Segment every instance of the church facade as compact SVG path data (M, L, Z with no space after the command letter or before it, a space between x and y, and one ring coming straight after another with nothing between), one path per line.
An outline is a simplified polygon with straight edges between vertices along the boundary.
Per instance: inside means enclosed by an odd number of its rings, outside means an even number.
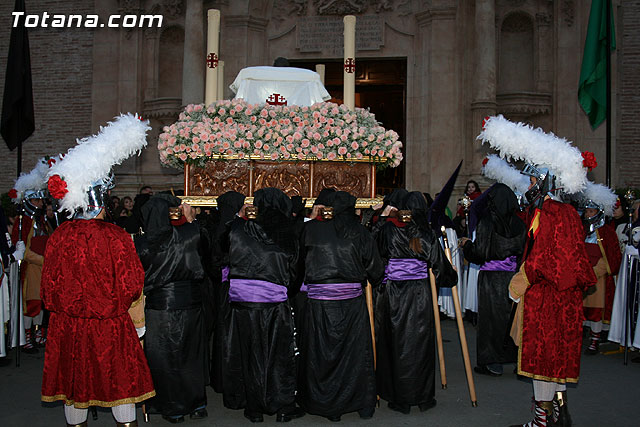
M135 194L142 185L151 185L155 190L183 188L182 171L161 167L155 145L163 126L172 123L186 104L204 102L207 8L221 10L220 56L225 99L234 96L228 86L244 66L271 65L276 57L287 57L292 66L314 69L317 64L325 64L325 85L337 103L342 97L342 15L356 15L356 105L370 108L385 127L398 131L405 145L403 166L379 176L380 192L395 186L436 193L460 161L464 161L457 187L460 191L467 179L482 180L478 173L487 150L475 140L486 115L502 114L511 120L524 121L571 140L581 150L594 151L600 165L589 176L600 183L605 179L605 125L593 131L578 103L577 90L590 2L567 0L255 0L114 0L66 2L58 0L34 0L27 2L28 13L97 14L102 21L112 14L163 15L161 28L34 28L29 30L36 115L36 132L24 145L23 170L30 170L38 157L66 151L78 138L92 133L119 112L134 111L151 120L153 129L145 152L117 168L118 194ZM640 114L640 5L617 0L613 2L618 50L613 55L613 129L612 186L625 186L640 182L640 156L636 147L640 133L637 118ZM0 150L0 184L3 192L11 188L16 170L16 155L3 144ZM12 4L3 4L0 9L0 63L6 63ZM4 67L0 67L0 81L4 81Z

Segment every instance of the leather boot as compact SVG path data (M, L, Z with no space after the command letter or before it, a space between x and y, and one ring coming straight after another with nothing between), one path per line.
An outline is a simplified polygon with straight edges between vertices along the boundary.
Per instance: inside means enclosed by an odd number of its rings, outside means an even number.
M116 422L116 426L119 427L138 427L138 423L137 420L135 420L130 422L124 423Z
M568 410L567 399L567 391L562 391L560 392L556 392L556 394L553 401L554 411L555 426L562 427L572 427L572 420Z

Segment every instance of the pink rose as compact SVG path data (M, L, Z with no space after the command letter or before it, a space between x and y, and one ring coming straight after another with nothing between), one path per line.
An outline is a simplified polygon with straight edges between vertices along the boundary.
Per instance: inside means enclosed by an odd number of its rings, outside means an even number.
M314 145L312 146L311 147L311 151L313 154L317 154L319 151L318 147Z
M308 147L310 144L310 143L309 139L306 138L302 140L301 145L304 148Z
M336 155L335 152L330 152L329 154L328 152L327 159L330 160L334 160L336 159Z
M255 147L258 149L262 148L263 144L264 143L260 140L257 140L255 143Z
M323 153L320 151L319 150L316 154L316 156L318 159L322 159L323 157Z
M179 156L179 157L182 161L186 161L187 160L187 156L186 153L181 153Z
M263 146L263 150L266 151L268 151L270 147L269 146L268 144L264 144Z
M339 147L338 150L338 154L340 155L344 155L348 152L347 151L346 147Z
M226 110L224 108L220 108L218 111L218 115L222 115L226 114Z
M275 152L271 154L270 157L272 160L276 160L279 156L279 154Z

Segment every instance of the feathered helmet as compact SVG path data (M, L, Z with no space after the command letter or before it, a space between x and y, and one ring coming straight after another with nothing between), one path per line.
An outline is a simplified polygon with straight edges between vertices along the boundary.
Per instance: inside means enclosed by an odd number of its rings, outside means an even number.
M482 174L486 177L508 186L516 195L521 203L523 198L529 187L530 183L528 177L522 174L521 171L511 165L505 160L494 154L490 154L483 161Z
M22 173L16 181L13 188L9 192L9 196L15 204L23 203L22 206L26 214L32 217L36 214L37 208L30 202L34 199L45 199L48 195L46 183L46 176L49 166L47 162L48 158L46 157L38 160L34 168L28 173Z
M585 225L590 233L594 231L605 224L605 216L612 216L617 200L617 195L608 187L604 185L594 183L589 181L584 191L577 194L573 197L578 204ZM596 214L589 216L586 215L586 209L593 209L598 210Z
M150 129L148 121L144 121L136 115L127 114L118 116L105 127L101 127L98 134L77 140L77 145L69 150L62 160L53 165L47 174L48 180L47 184L50 194L60 201L60 210L67 210L75 213L75 218L84 219L94 219L106 205L108 191L114 187L114 179L111 170L113 166L119 164L146 146L146 134Z
M514 123L499 115L485 118L482 131L477 138L483 142L488 142L491 147L499 151L500 157L509 160L521 161L525 162L525 166L521 173L536 178L536 184L524 194L529 201L541 203L545 195L561 189L563 193L570 194L577 193L585 189L587 183L586 170L591 167L582 153L568 141L551 133L546 133L541 129L522 123Z

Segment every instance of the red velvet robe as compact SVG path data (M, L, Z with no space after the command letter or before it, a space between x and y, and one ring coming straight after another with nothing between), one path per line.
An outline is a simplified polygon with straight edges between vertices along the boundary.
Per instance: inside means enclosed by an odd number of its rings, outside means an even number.
M141 294L144 281L144 271L135 250L132 239L123 229L100 220L74 220L62 224L50 237L46 248L41 287L41 295L45 306L51 313L42 384L42 400L49 402L61 400L78 408L93 406L111 407L116 405L140 402L155 395L147 362L128 311L129 307Z
M522 298L523 309L522 320L522 338L518 358L518 374L535 379L561 383L578 381L582 340L583 306L583 291L597 281L585 249L584 234L580 218L573 207L549 199L544 201L533 243L526 256L524 269L529 286Z

